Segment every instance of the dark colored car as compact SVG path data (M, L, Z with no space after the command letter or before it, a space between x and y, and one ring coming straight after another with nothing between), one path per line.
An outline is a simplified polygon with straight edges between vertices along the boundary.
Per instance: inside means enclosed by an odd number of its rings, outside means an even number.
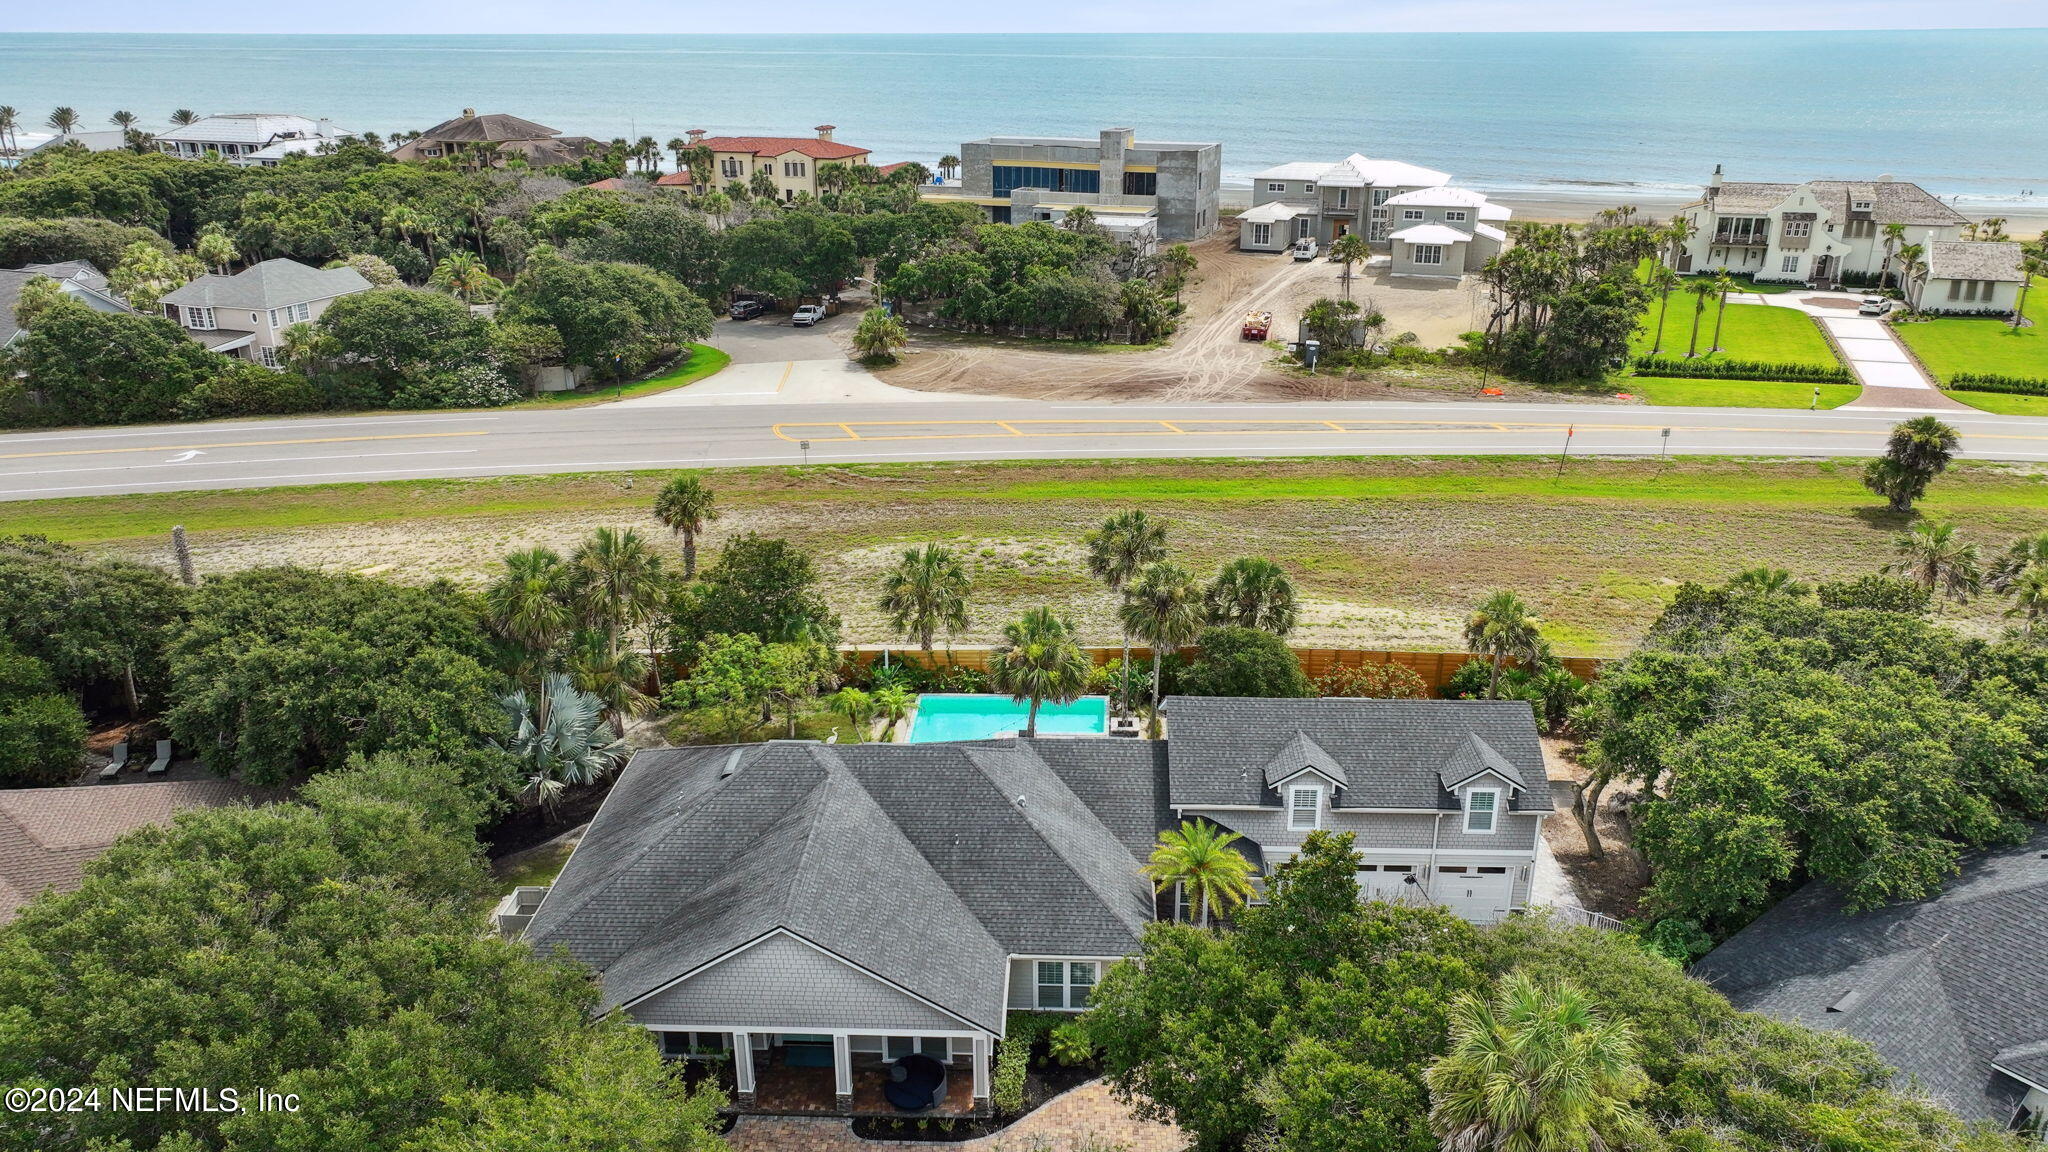
M731 306L729 314L733 320L744 320L756 318L766 313L766 307L761 301L750 299L736 300Z

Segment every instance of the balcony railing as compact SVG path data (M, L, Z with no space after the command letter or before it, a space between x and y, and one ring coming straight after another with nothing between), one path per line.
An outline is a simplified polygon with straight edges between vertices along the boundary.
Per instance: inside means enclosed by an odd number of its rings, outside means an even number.
M1769 246L1769 235L1765 233L1716 232L1711 243L1717 244L1741 246Z

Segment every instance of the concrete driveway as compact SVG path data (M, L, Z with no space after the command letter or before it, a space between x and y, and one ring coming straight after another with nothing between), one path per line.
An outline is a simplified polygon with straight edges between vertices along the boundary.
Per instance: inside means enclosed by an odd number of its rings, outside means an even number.
M852 307L809 328L792 327L786 314L773 314L748 321L718 320L709 343L732 357L732 364L709 378L681 388L620 402L617 407L653 408L743 404L798 404L844 402L930 402L964 398L953 394L905 389L884 383L850 358L850 332L859 323L860 309Z
M734 365L773 363L808 360L845 359L848 351L851 331L859 322L859 310L848 309L809 328L792 327L788 314L774 313L752 320L738 321L723 317L717 321L709 343L732 357Z

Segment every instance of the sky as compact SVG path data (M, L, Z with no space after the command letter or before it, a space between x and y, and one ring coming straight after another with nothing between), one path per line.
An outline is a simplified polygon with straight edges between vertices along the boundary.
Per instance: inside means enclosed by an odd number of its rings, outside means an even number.
M391 34L489 33L1213 32L1309 30L1303 36L1335 32L1698 31L2048 27L2048 3L2043 0L1799 0L1467 0L1377 0L1348 4L1308 0L1048 0L1023 7L942 0L845 0L837 4L781 3L746 4L723 0L454 0L361 0L329 5L168 5L159 0L105 0L89 5L39 4L26 0L0 0L0 22L20 32L235 32Z

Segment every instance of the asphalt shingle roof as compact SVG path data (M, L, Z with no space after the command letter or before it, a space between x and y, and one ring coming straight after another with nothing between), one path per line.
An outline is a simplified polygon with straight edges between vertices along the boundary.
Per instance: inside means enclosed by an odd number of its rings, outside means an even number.
M792 742L733 748L657 750L635 756L526 933L541 951L559 945L603 973L605 1007L628 1003L779 927L798 935L989 1030L1001 1031L1010 952L1120 955L1133 950L1152 909L1151 895L1128 845L1025 740L912 746L837 746ZM1091 740L1134 777L1141 797L1157 764Z
M1167 701L1170 794L1173 807L1270 806L1264 768L1298 736L1308 736L1348 777L1335 802L1336 807L1452 810L1458 799L1445 789L1442 776L1472 737L1478 737L1525 781L1548 779L1530 706L1519 701L1207 698L1174 696ZM1548 789L1525 787L1513 796L1511 812L1552 811Z
M510 114L461 115L422 131L421 138L446 142L505 142L543 139L560 135L559 130Z
M209 273L162 296L162 303L188 306L259 310L314 301L369 290L372 286L353 268L318 269L289 259L277 258L255 264L229 277Z
M1267 763L1263 778L1269 788L1306 769L1313 769L1339 786L1347 785L1349 781L1343 767L1304 733L1297 732Z
M1818 881L1805 886L1717 948L1694 969L1740 1007L1813 1027L1843 1032L1868 1042L1910 1083L1917 1084L1966 1118L2005 1124L2022 1089L1992 1066L2009 1060L2008 1073L2048 1077L2048 826L2032 825L2026 843L1968 856L1958 877L1939 896L1850 915L1836 892Z

